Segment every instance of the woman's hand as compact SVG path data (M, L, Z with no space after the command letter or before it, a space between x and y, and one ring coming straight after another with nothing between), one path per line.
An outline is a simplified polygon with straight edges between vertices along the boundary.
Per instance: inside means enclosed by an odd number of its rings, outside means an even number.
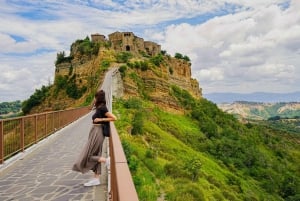
M103 118L95 118L94 121L95 123L100 122L104 121L103 120Z

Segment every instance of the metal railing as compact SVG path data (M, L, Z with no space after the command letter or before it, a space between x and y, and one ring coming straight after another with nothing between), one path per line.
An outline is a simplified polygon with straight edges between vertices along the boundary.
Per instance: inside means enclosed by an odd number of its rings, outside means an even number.
M111 135L109 140L110 144L111 169L110 170L111 172L110 177L111 183L110 200L115 201L139 201L138 197L132 178L128 165L126 157L123 150L121 142L116 129L113 123L111 123Z
M5 160L14 155L25 150L25 149L43 139L82 116L90 112L90 106L81 108L51 112L43 113L15 118L0 120L0 164L2 164ZM111 159L111 167L109 175L109 200L114 201L138 201L138 197L132 178L124 151L117 131L113 122L110 122L111 126L111 136L109 139L109 152ZM112 80L117 69L108 70L101 87L106 93L107 105L110 112L112 109Z
M138 197L132 178L128 165L128 164L121 142L116 128L113 122L110 122L111 134L109 141L109 154L111 158L111 165L109 177L109 201L138 201ZM102 85L101 88L106 92L106 96L107 104L109 111L112 111L112 88L114 75L117 73L117 67L107 72Z
M27 148L43 139L82 116L90 112L90 107L83 107L81 108L71 109L37 114L19 117L0 120L0 164L3 164L5 160L18 153L23 151Z

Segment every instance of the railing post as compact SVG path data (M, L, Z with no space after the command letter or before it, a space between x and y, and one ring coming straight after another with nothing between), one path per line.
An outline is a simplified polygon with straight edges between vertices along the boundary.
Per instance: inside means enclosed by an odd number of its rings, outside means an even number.
M3 122L4 121L0 120L0 164L3 164L4 160L4 143L3 128Z
M20 147L22 152L24 152L25 148L24 147L24 141L25 141L24 137L25 139L24 134L24 117L21 118L20 133Z
M35 142L36 144L38 140L37 133L37 129L38 131L37 126L38 128L37 123L37 115L34 116L35 120Z
M45 113L45 136L48 136L47 125L47 113Z
M55 124L55 113L52 113L52 132L55 132L56 131Z
M58 129L60 129L61 128L60 123L60 111L58 111Z

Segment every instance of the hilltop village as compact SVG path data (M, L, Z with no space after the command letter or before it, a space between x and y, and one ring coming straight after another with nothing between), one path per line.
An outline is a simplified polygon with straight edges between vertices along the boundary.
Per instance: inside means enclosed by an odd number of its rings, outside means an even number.
M138 53L143 52L143 51L152 56L156 55L161 52L161 47L160 45L150 41L144 41L144 39L134 35L134 33L130 32L115 32L108 35L108 39L103 35L98 33L94 34L91 35L91 38L92 42L111 42L111 48L116 51L126 51L134 53Z

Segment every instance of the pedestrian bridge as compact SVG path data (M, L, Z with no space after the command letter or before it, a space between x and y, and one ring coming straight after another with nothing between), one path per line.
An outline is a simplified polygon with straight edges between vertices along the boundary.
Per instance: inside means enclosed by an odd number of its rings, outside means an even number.
M104 144L103 157L111 156L111 167L109 171L103 166L101 178L101 186L85 187L82 185L93 176L93 173L82 174L77 172L72 171L72 166L88 138L89 131L91 127L91 117L94 111L90 111L90 107L85 107L70 110L51 112L3 120L0 121L0 201L69 201L73 200L92 201L138 201L138 198L118 134L113 122L111 122L111 137L105 139ZM106 91L108 106L110 111L112 108L112 88L113 80L116 69L112 69L106 75L101 88Z

